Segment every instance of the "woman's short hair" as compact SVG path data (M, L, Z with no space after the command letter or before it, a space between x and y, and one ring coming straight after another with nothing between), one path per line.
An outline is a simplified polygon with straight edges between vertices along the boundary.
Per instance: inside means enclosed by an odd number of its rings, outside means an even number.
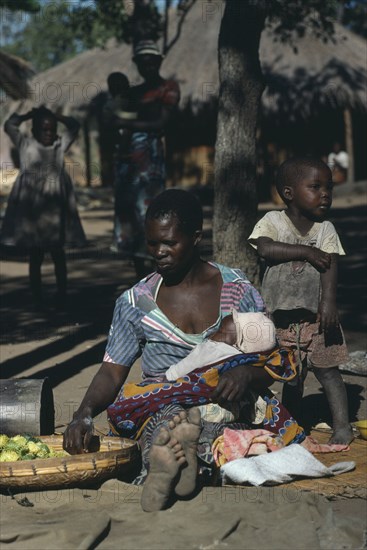
M164 191L155 197L149 206L146 213L146 221L154 219L164 219L172 216L176 217L181 231L187 234L192 234L198 230L202 231L203 219L203 213L201 205L197 197L192 192L179 189L169 189Z

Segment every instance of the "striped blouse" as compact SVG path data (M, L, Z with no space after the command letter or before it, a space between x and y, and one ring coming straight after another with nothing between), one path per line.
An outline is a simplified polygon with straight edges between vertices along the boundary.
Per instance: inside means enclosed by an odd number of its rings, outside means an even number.
M143 357L141 366L143 377L162 375L171 365L176 363L183 358L199 343L218 330L223 318L229 314L233 308L240 312L264 311L264 304L260 295L248 280L241 270L229 268L210 261L210 264L220 270L223 281L220 302L220 311L217 321L200 334L186 334L173 324L158 307L156 300L163 278L157 273L150 274L120 296L116 302L105 353L104 361L131 367L138 357Z

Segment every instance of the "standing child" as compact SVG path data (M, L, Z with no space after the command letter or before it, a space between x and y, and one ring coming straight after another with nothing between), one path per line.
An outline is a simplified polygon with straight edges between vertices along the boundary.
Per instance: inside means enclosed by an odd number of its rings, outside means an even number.
M85 244L85 236L80 222L72 183L64 165L64 155L78 134L79 124L74 118L56 115L44 106L22 115L15 113L6 121L4 127L18 151L20 162L20 170L11 192L2 228L1 244L21 247L29 251L29 267L30 285L35 301L38 305L42 300L41 267L46 250L50 253L54 263L57 287L56 304L63 304L66 296L67 280L66 261L64 247L65 242L78 246ZM20 123L32 119L32 137L24 135L19 130ZM66 130L60 138L57 134L57 121L64 123Z
M288 383L283 388L283 403L297 419L303 392L303 381L309 364L325 391L332 415L333 431L330 443L347 444L353 439L352 429L348 421L348 407L345 386L337 366L348 359L348 353L338 318L336 303L337 271L337 256L345 254L333 225L325 219L331 207L333 183L331 171L325 163L317 159L295 158L286 161L280 166L276 183L278 192L288 207L285 211L270 211L258 222L249 238L250 243L256 248L260 257L265 259L267 265L262 285L262 295L277 327L277 337L281 346L289 346L296 350L300 360L299 376L296 384Z

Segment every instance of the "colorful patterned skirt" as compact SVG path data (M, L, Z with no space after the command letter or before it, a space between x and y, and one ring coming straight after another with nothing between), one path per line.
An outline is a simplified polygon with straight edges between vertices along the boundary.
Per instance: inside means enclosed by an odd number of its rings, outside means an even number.
M277 349L267 356L258 354L241 354L214 367L198 369L174 382L167 382L164 378L146 379L139 384L128 383L124 385L116 401L108 407L107 411L111 434L138 440L142 451L142 471L135 481L136 485L143 483L147 475L149 452L152 444L161 427L168 427L168 421L181 411L188 408L207 404L211 402L211 395L219 380L220 375L230 369L246 364L266 369L274 378L285 381L295 377L296 368L293 353L286 349ZM301 442L305 437L304 431L268 389L262 396L266 403L266 410L262 426L280 437L285 445ZM198 456L202 464L210 467L214 465L212 446L213 441L223 434L224 428L239 429L251 429L251 419L240 416L236 422L209 422L201 420L201 432L198 448Z

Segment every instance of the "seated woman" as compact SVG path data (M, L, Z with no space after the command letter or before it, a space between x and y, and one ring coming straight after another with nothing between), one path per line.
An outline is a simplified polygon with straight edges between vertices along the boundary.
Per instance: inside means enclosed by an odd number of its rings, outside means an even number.
M202 235L202 209L196 198L187 191L171 189L163 192L153 200L146 214L145 232L148 251L156 262L157 270L120 296L116 304L103 363L64 434L64 448L72 454L87 452L93 431L92 418L107 408L110 422L115 433L121 434L129 415L119 414L124 400L124 388L131 366L141 355L142 385L150 378L162 381L168 368L189 354L193 347L217 332L223 320L233 309L240 312L263 311L264 305L261 297L242 272L200 258L199 245ZM229 424L222 421L213 423L202 420L195 399L182 402L180 391L168 401L159 399L162 392L169 391L170 384L152 389L151 402L158 403L142 428L139 439L142 455L142 470L135 483L144 483L142 506L145 511L161 510L166 507L171 497L185 497L193 493L197 485L198 464L213 464L211 445ZM281 378L281 365L274 366L275 377L271 368L266 369L238 360L221 370L204 403L212 401L225 406L241 401L249 388L264 392L275 378ZM271 423L281 432L292 426L293 440L302 440L303 432L272 395L269 404L275 411ZM231 427L243 428L250 426L239 418ZM294 374L289 368L285 377ZM149 386L144 388L150 396Z

